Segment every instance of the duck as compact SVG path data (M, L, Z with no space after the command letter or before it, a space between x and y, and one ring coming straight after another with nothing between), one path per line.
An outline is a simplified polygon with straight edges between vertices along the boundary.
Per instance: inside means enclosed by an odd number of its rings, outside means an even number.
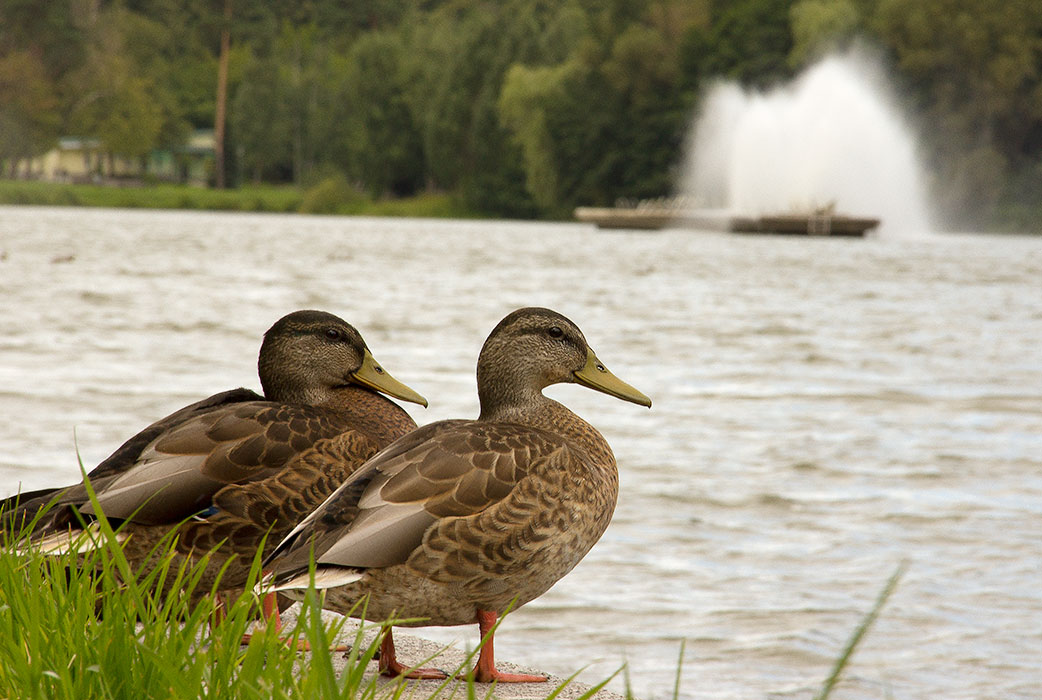
M111 524L132 568L143 572L158 563L156 544L173 539L174 566L204 567L200 579L188 593L190 604L195 605L215 588L226 597L243 591L259 548L265 555L354 471L384 447L417 427L411 416L388 396L427 407L427 399L396 379L376 361L358 330L333 313L299 309L280 318L264 335L257 362L262 394L243 388L221 392L183 408L155 422L131 437L87 475L87 483L36 491L7 499L0 507L7 523L24 530L22 547L46 553L85 552L100 545L95 507L88 494L88 482L98 505ZM279 620L271 597L265 599L265 614ZM160 592L169 596L173 577L167 577Z
M617 501L619 478L613 451L599 431L559 402L545 396L541 390L556 383L575 383L650 408L652 400L611 373L592 351L579 327L558 311L529 306L511 312L496 325L482 347L477 362L478 418L435 421L398 439L359 468L288 535L262 563L266 574L258 590L279 592L299 601L310 587L320 590L324 608L346 615L410 626L451 626L477 624L482 642L472 677L476 682L542 682L546 676L500 672L494 660L493 632L501 615L537 598L577 565L607 529ZM390 626L380 642L379 661L381 675L444 679L447 674L435 668L408 669L397 660Z

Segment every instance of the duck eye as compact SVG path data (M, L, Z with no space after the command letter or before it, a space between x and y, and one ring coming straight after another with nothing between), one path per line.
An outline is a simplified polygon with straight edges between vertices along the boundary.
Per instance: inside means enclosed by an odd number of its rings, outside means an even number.
M338 341L342 339L343 335L340 330L334 328L330 328L325 331L325 336L330 340L334 341Z
M564 336L564 332L559 326L553 326L548 329L548 334L553 338L558 339Z

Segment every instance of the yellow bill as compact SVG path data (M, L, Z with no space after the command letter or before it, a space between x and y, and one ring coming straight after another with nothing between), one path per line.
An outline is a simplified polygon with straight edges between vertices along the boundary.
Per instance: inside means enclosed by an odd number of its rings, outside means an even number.
M585 366L574 374L577 382L591 388L621 399L651 408L652 403L651 399L635 388L619 379L608 370L598 359L592 350L588 350L587 360Z
M367 349L366 349L361 367L352 376L357 382L363 385L392 397L411 402L427 407L428 403L424 397L396 379L383 369Z

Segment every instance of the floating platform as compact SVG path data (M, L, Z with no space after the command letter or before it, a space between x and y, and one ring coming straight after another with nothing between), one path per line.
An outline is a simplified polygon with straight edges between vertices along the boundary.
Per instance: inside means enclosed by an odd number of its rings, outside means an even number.
M577 207L574 213L576 219L582 222L595 224L598 228L615 229L628 229L655 230L665 228L673 224L676 220L679 212L675 209L651 207L625 208L621 207L610 208L583 207Z
M881 222L878 218L848 216L827 211L819 211L805 214L794 213L754 216L745 216L717 210L689 210L664 207L608 208L580 207L575 210L576 219L606 229L658 230L667 227L704 229L740 233L825 236L863 237L867 231L877 228Z
M807 215L788 214L754 217L733 217L729 231L740 233L765 233L814 236L838 236L863 237L867 231L877 228L881 222L879 218L857 217L834 214L813 214Z
M676 209L651 207L628 208L619 206L615 207L581 206L575 209L575 219L588 224L596 224L598 228L618 228L655 229L666 228L674 223L678 213Z

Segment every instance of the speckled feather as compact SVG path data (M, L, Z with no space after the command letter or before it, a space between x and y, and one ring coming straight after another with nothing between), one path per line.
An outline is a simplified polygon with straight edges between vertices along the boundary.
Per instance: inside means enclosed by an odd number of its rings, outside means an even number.
M384 446L416 427L410 416L395 403L366 387L344 382L361 364L365 345L357 331L341 319L323 312L303 311L285 316L266 334L259 364L268 400L244 388L223 393L190 405L147 427L125 443L89 474L103 511L111 520L126 520L121 530L129 536L123 545L128 559L135 567L150 563L156 543L176 528L178 536L174 565L195 563L203 553L214 551L193 596L197 599L209 591L223 565L231 558L220 585L227 590L243 587L254 555L264 540L266 553L303 517L326 499L355 469ZM77 526L80 517L94 514L83 484L34 494L12 516L30 516L47 503L55 504L33 534L34 539ZM334 340L322 336L333 328L338 335Z

